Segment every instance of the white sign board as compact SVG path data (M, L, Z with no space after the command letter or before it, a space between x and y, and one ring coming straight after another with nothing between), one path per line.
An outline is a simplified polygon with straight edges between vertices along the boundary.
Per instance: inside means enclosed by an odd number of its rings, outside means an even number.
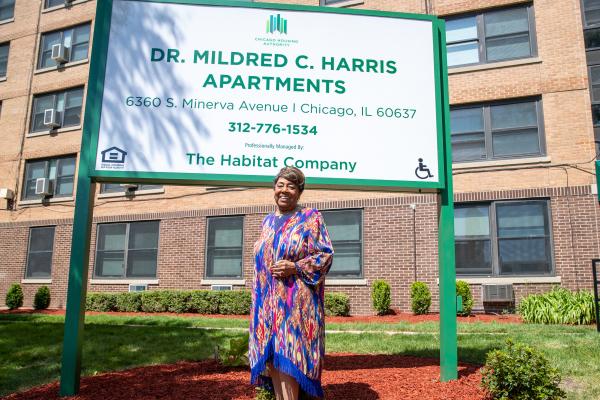
M308 177L353 182L406 183L439 184L439 130L436 106L441 101L436 93L433 21L370 15L324 13L307 10L184 4L113 0L95 164L96 172L134 173L138 176L191 176L199 174L230 176L273 176L284 166L298 166Z

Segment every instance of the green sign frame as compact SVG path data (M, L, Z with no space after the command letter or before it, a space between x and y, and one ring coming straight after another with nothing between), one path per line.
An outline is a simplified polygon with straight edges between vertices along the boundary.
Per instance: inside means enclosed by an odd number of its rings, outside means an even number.
M96 183L107 182L133 182L184 185L261 186L270 188L272 176L263 176L167 173L101 171L95 170L95 163L101 116L101 111L113 0L97 1L96 14L78 174L69 273L60 387L60 396L72 396L79 392L86 295L88 277L90 241ZM355 180L320 178L306 178L310 187L334 189L437 192L438 196L439 214L438 242L440 306L440 355L441 381L457 380L457 353L454 228L454 214L450 131L445 29L445 22L432 15L412 14L366 10L220 0L134 0L144 2L270 9L373 16L432 21L433 36L438 154L438 182L414 182L379 180Z

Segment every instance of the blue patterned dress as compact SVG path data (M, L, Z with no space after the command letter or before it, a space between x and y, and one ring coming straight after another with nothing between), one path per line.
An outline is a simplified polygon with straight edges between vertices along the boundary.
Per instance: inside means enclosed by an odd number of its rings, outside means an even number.
M277 224L277 216L270 214L263 219L261 236L254 246L255 264L250 325L249 356L251 371L251 383L256 384L269 384L270 378L264 377L266 364L271 361L276 369L295 378L302 391L314 397L322 397L321 376L325 346L324 317L324 279L331 265L333 253L331 242L321 214L315 209L305 208L295 212L281 224ZM272 277L268 267L281 259L296 262L296 274L283 279Z

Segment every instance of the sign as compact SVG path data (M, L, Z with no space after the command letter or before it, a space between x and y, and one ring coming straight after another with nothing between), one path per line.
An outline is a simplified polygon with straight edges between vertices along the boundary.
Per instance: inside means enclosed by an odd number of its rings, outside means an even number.
M307 175L309 183L335 186L438 189L443 187L441 155L442 125L440 120L439 51L433 17L422 15L404 19L403 14L340 10L324 13L322 9L303 7L279 8L249 3L243 5L191 4L121 0L113 0L107 44L100 119L94 151L96 158L91 175L98 177L145 178L174 181L257 183L268 182L283 166L297 166Z

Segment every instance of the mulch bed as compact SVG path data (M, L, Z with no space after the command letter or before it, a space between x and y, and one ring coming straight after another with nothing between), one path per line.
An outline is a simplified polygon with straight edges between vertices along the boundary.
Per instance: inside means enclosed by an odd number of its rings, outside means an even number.
M395 355L328 354L325 359L326 365L323 372L322 381L327 400L370 400L374 399L431 400L481 400L485 398L484 393L479 386L481 377L476 366L461 364L459 368L459 380L439 383L439 360ZM75 400L168 399L221 399L250 400L255 398L255 390L249 383L249 371L245 368L229 368L219 366L214 360L198 362L180 362L175 364L145 367L82 378L79 395L71 398ZM59 400L57 382L23 392L9 395L5 400Z

